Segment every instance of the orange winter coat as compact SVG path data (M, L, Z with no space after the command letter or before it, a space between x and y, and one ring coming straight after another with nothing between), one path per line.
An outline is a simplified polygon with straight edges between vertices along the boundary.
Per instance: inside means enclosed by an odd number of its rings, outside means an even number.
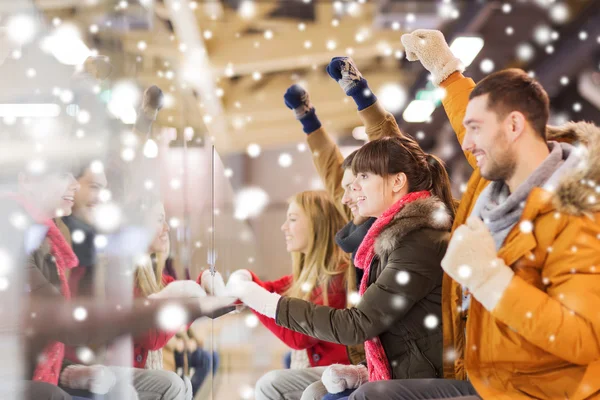
M589 159L581 169L574 170L564 177L553 193L537 187L529 194L521 219L510 233L498 254L515 272L515 276L497 306L490 312L472 297L466 324L461 311L462 287L448 276L444 277L442 299L444 339L446 351L445 378L466 379L465 372L479 394L485 399L600 399L600 202L600 189L596 190L596 182L600 182L600 129L591 124L571 123L561 128L548 128L548 140L579 142L587 148ZM461 144L465 134L462 122L470 93L475 85L472 80L455 73L441 84L448 92L443 104ZM480 175L471 153L465 153L474 169L456 215L453 229L464 223L471 212L478 196L488 183ZM532 221L532 232L520 231L520 221Z

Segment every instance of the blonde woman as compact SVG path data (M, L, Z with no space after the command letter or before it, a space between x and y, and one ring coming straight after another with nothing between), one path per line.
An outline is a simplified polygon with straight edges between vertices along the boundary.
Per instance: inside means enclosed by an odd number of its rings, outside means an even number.
M348 256L335 244L335 234L347 223L325 191L306 191L296 195L290 200L286 219L281 229L285 236L287 249L292 254L292 273L275 281L263 282L250 270L238 270L231 275L230 282L240 280L251 281L271 294L284 295L309 301L316 304L342 309L347 306L347 288L355 288L355 272L349 265ZM263 310L253 310L263 325L293 350L290 370L271 371L262 377L256 384L256 399L300 399L304 390L310 385L320 381L321 375L328 365L337 363L350 364L346 346L322 341L278 326L274 319L265 316ZM318 399L327 392L314 395Z
M140 400L192 400L192 388L189 379L183 380L174 372L163 370L163 362L162 349L177 331L165 331L154 328L134 338L133 380L132 385ZM151 223L155 233L154 237L148 248L147 257L141 258L135 270L134 289L134 297L164 298L173 297L202 297L207 295L195 281L175 281L172 277L162 274L170 251L169 230L163 204L157 201L144 208L147 218L151 218ZM61 386L70 389L85 389L97 394L103 394L113 390L114 385L123 385L120 367L86 366L67 362L60 379Z

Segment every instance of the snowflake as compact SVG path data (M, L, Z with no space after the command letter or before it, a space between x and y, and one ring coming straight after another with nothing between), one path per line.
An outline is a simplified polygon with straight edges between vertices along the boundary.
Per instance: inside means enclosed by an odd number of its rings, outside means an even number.
M472 351L476 351L477 350L477 346L476 345L472 345L471 349Z
M360 298L361 298L358 292L351 292L348 297L348 301L351 305L355 306L360 302Z
M406 285L410 280L410 276L408 272L404 271L399 271L396 275L396 281L401 285Z
M182 306L175 304L169 304L164 306L159 310L157 318L158 318L158 323L161 329L169 331L175 331L185 324L187 320L187 313Z
M550 335L549 337L549 341L552 342L554 342L556 338L555 339L555 335Z
M591 272L595 272L596 271L596 267L595 266L591 266L590 269Z
M306 282L301 285L301 290L306 293L310 292L312 289L312 285L310 283Z
M519 227L522 233L528 234L532 232L533 230L533 224L532 222L528 220L523 220L519 225Z
M97 248L101 249L106 247L108 243L108 239L103 235L97 235L94 240L94 244Z
M533 315L532 312L527 312L526 314L526 318L531 319Z
M245 319L245 323L247 327L251 328L255 328L257 327L259 323L259 319L253 314L249 314Z
M95 355L93 351L89 348L87 347L80 347L76 349L76 354L79 359L85 364L90 364L94 361Z
M438 317L432 314L430 314L424 319L424 323L427 328L430 329L434 329L439 325L439 321Z
M550 283L550 279L547 277L543 277L542 281L544 285L549 285Z
M84 242L86 237L84 232L83 231L78 229L78 230L73 231L72 235L71 236L73 242L77 244L80 244Z
M570 272L572 273L570 274L575 274L576 273L576 269L575 268L571 268Z
M77 321L84 321L87 317L87 310L83 307L78 307L74 309L73 316Z
M458 355L455 349L454 348L450 348L444 352L444 359L449 362L454 362L457 358Z
M576 253L578 250L577 246L572 246L571 248L571 252Z
M458 274L460 278L467 279L472 276L472 269L470 266L466 265L462 265L458 267Z
M406 304L406 301L404 297L397 295L392 297L392 305L394 308L399 310L404 308Z

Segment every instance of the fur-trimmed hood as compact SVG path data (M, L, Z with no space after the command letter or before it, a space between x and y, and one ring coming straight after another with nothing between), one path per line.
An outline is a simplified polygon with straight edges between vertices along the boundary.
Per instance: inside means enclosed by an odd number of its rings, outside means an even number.
M559 127L547 126L547 140L572 143L575 147L574 153L581 160L574 168L570 169L561 176L554 190L553 203L558 211L574 215L589 215L600 211L600 171L600 128L589 122L570 122Z
M413 231L423 228L429 228L441 230L450 230L453 222L450 214L443 202L434 195L425 199L416 200L408 204L398 212L386 227L380 233L375 242L375 253L381 258L390 254L398 245L405 236Z

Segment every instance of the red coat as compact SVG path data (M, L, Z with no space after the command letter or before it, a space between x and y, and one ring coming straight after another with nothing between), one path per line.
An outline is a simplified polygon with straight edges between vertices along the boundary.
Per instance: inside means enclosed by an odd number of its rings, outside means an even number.
M317 339L288 329L277 325L274 319L265 316L259 313L254 312L264 326L267 328L288 346L295 350L306 350L311 367L315 367L328 366L332 364L350 364L346 346L338 344L322 341ZM342 309L346 307L347 299L345 286L341 274L339 279L334 278L328 293L329 306L335 308ZM292 276L285 276L275 281L263 282L250 270L254 282L269 291L281 294L292 284ZM314 290L312 302L319 305L323 305L322 291L320 287Z
M148 352L158 350L164 347L167 343L178 331L165 332L155 328L148 330L145 334L134 338L134 353L133 367L142 369L145 368ZM163 275L162 279L165 286L176 280L169 275ZM140 296L139 290L136 287L135 292L136 297Z

